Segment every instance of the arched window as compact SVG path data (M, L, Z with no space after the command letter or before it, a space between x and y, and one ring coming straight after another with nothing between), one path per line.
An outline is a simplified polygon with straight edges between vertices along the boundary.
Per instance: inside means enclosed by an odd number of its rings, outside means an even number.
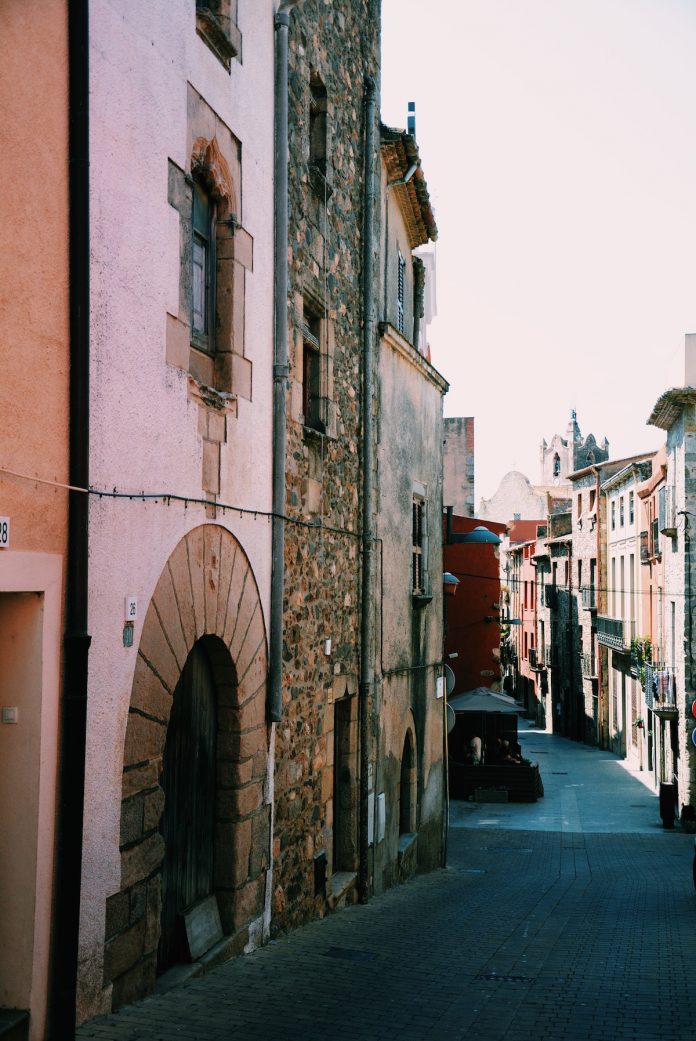
M553 461L553 476L558 478L561 474L561 462L559 454L555 453Z

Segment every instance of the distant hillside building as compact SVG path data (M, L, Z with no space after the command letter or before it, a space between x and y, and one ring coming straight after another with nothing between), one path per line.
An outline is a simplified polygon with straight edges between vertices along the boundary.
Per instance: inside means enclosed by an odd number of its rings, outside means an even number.
M540 481L541 485L556 485L567 482L569 475L587 466L606 461L609 457L609 441L605 438L600 444L591 433L584 440L578 424L575 408L571 412L571 419L568 425L565 438L556 433L549 444L543 438L540 447L541 472Z

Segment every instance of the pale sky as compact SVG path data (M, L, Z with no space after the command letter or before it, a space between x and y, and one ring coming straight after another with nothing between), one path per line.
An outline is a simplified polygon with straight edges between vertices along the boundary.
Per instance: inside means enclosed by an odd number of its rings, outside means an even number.
M412 0L383 0L382 118L390 125L405 127L408 100L416 101L417 139L440 234L437 246L438 316L429 330L433 363L451 383L444 415L475 415L476 459L476 505L494 492L503 474L514 468L539 481L539 442L565 430L574 406L583 435L609 438L612 458L657 448L665 435L645 424L653 404L664 389L683 383L684 333L696 331L696 0Z

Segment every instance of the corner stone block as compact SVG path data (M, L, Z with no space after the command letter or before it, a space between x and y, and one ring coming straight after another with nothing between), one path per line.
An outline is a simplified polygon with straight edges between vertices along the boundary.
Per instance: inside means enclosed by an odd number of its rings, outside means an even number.
M239 608L233 637L229 645L229 649L233 662L237 663L242 647L255 614L261 610L255 583L250 573L246 581L243 595Z
M265 641L266 633L262 611L259 605L259 609L253 616L236 658L237 676L244 676L253 660L260 652L265 660L266 650L266 645Z
M238 929L247 924L254 918L263 912L265 888L265 873L258 878L251 881L236 891L235 896L233 918L234 930Z
M176 595L179 612L179 617L188 653L196 641L196 634L191 585L186 542L182 540L175 549L168 563L168 568Z
M262 806L263 796L263 790L262 785L258 782L254 782L238 790L234 794L235 807L236 813L240 818L247 818L254 814Z
M163 838L159 833L155 833L131 849L122 851L121 856L121 886L124 890L148 877L161 865L165 850Z
M253 271L253 238L247 231L242 228L237 228L235 232L234 241L234 259L243 266L246 270Z
M166 317L165 353L167 363L179 369L188 370L191 334L189 325L168 313Z
M129 892L119 892L106 899L105 936L106 940L111 939L114 935L123 931L129 924Z
M215 635L215 626L217 619L217 613L220 573L221 545L221 529L216 525L207 525L205 529L205 599L206 631Z
M158 828L164 808L165 796L163 789L159 787L143 797L143 831L147 832L153 829Z
M196 639L205 635L205 612L204 589L205 557L205 549L204 526L193 529L186 538L192 590L193 610L195 622Z
M153 598L163 629L176 657L179 668L183 669L188 653L188 649L179 614L179 608L170 571L165 567L158 582Z
M180 670L178 663L166 639L159 620L152 604L151 604L146 616L140 643L139 652L152 666L161 677L168 689L173 691L179 678Z
M120 827L120 847L127 846L141 839L143 832L143 798L139 795L121 804L122 805Z
M126 799L139 792L153 788L157 783L162 767L161 758L157 758L133 769L125 769L123 775L122 799Z
M252 362L238 353L233 353L230 357L230 388L232 392L247 400L252 400Z
M252 833L251 820L245 820L236 824L224 823L216 825L216 844L215 885L224 888L231 888L236 887L245 882L249 876L249 867L252 844Z
M161 929L160 923L161 913L161 882L159 877L155 877L148 882L147 893L146 925L144 939L144 949L146 953L156 951L159 942Z
M229 647L234 634L240 602L244 591L249 570L249 565L243 553L237 549L232 573L228 601L226 611L225 625L222 637L224 643Z
M159 758L163 755L166 736L166 729L162 723L149 719L134 712L129 712L126 733L124 756L124 766L135 765Z
M202 487L204 490L214 494L219 494L220 488L220 443L203 440L202 468Z
M238 686L238 698L240 703L244 703L259 692L265 690L265 686L267 675L267 666L265 654L258 653L255 657L246 671L241 677Z
M145 920L143 919L134 926L108 942L105 947L104 958L104 977L105 981L111 981L122 975L130 969L138 962L144 953L143 945L145 933Z
M156 956L152 954L144 958L125 974L114 981L112 996L112 1004L114 1009L133 1003L153 993L156 979Z
M224 633L232 574L236 555L236 547L223 537L221 541L221 551L217 616L215 622L215 633L219 635Z
M166 725L169 719L172 703L172 695L163 685L160 679L152 670L145 659L140 654L136 666L131 696L131 707L139 710L162 721Z
M261 689L256 695L245 701L238 711L236 723L242 731L256 728L264 723L266 718L265 690Z

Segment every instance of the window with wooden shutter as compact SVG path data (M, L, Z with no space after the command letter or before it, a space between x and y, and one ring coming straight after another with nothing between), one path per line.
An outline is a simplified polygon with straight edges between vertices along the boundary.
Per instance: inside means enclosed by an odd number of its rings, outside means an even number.
M428 593L427 552L427 517L425 500L418 496L414 496L412 506L412 594L423 595Z

